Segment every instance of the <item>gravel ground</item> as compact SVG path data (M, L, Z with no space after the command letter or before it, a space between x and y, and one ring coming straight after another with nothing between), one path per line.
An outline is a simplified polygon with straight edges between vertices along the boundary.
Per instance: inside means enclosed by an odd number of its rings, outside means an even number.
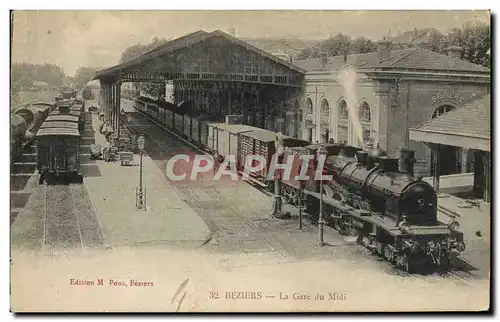
M72 247L81 247L80 231L78 223L75 216L75 210L70 186L47 186L47 210L46 233L46 246L67 248Z
M100 247L102 243L102 238L99 226L94 211L84 185L58 185L56 186L41 186L33 194L23 210L19 213L11 228L11 239L13 247L40 248L44 246L47 250L54 249L64 249L88 247ZM44 202L47 194L47 204Z
M75 200L75 205L76 207L83 240L84 247L102 247L102 237L100 228L92 205L86 190L85 186L81 185L73 185L72 187Z

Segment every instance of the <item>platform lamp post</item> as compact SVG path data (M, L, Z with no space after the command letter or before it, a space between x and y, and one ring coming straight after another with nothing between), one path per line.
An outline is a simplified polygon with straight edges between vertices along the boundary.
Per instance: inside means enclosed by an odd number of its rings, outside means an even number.
M319 246L323 246L325 245L324 240L324 226L325 222L323 216L323 169L317 169L317 171L320 171L320 189L319 193L320 193L319 215L318 225L319 241ZM323 144L321 144L317 151L317 155L318 159L323 156L327 156L327 151Z
M140 135L137 141L138 147L140 154L140 168L139 185L138 189L136 193L136 205L137 209L144 210L146 209L145 198L145 190L143 187L143 161L142 163L143 157L143 153L145 146L145 139L143 135Z

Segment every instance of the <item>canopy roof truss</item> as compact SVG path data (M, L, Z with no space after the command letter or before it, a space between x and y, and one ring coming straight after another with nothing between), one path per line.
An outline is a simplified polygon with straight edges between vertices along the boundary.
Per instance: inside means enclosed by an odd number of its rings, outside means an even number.
M95 78L107 83L114 82L151 82L171 80L198 81L219 81L242 82L270 84L286 86L301 87L305 71L294 65L220 31L209 32L199 31L174 40L145 54L134 60L98 72Z

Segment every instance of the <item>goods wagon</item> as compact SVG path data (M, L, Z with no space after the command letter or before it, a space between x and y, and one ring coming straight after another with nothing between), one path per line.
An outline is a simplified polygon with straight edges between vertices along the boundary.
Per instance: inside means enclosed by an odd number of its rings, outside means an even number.
M41 174L40 180L41 184L46 179L48 184L52 184L60 182L66 183L71 182L83 182L83 175L79 172L80 164L80 157L79 153L80 143L80 132L75 128L75 122L60 122L56 125L57 122L48 122L48 124L41 127L36 135L38 141L37 150L37 166Z
M259 128L247 125L235 124L227 124L221 123L213 128L213 142L214 150L218 151L219 155L224 157L230 155L235 156L235 163L238 153L239 135L243 133L259 130Z
M271 164L272 156L276 153L275 144L277 134L278 133L263 129L253 131L240 133L240 143L238 147L239 151L238 156L238 162L240 166L244 166L246 157L253 155L258 155L263 157L266 161L266 165L263 170L259 171L259 173L255 174L260 180L265 182L269 166ZM284 147L303 147L311 144L310 142L303 140L286 136L283 136L283 141Z

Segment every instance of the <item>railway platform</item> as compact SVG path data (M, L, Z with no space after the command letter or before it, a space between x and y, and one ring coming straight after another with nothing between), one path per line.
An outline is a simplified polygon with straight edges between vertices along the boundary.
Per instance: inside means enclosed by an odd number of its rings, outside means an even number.
M143 185L146 189L146 211L136 209L136 189L139 185L139 155L134 155L134 160L130 166L121 166L119 162L106 162L102 160L97 161L102 177L86 177L83 182L87 188L93 206L103 235L103 247L152 245L165 243L172 244L193 244L202 243L209 234L208 228L196 214L162 178L162 174L148 155L143 154ZM95 143L104 146L105 140L104 136L96 131L95 136ZM97 115L93 113L93 129L99 129Z
M466 249L462 254L456 267L475 275L486 277L489 275L491 258L490 254L491 244L491 233L490 229L491 221L490 204L483 201L471 202L449 194L441 194L438 199L438 203L440 211L438 211L438 220L445 223L449 222L450 215L459 214L455 218L460 224L460 230L464 235L464 241L466 245Z

